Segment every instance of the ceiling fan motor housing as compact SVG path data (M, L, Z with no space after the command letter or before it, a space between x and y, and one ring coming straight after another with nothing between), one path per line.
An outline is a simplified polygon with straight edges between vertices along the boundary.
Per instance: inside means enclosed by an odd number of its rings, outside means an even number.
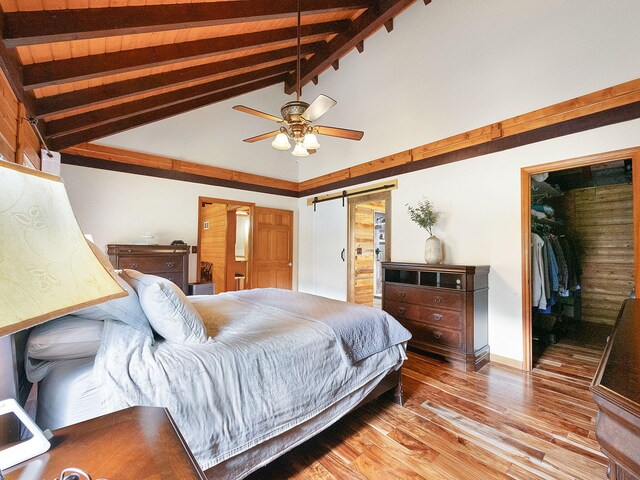
M306 111L310 104L302 101L293 101L285 104L281 109L281 113L282 117L287 123L292 124L302 122L307 122L302 118L302 114Z

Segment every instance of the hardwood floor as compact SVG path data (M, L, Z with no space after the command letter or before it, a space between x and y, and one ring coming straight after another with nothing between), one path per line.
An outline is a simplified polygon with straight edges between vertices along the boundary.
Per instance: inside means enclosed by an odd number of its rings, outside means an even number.
M586 347L579 347L566 340L549 348L540 358L533 372L529 373L491 363L478 372L468 373L456 370L433 359L411 352L403 370L405 404L402 408L385 399L379 399L352 413L324 432L250 476L250 480L269 479L429 479L563 479L606 479L606 459L600 450L594 434L596 408L588 387L604 346L600 341Z

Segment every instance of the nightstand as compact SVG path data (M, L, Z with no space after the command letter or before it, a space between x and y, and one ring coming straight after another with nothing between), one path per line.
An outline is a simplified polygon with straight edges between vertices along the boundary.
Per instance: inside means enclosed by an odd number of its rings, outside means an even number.
M133 407L56 430L51 440L52 448L47 452L4 472L6 480L16 480L27 477L48 480L58 477L63 469L72 467L84 470L94 479L104 478L108 480L129 480L170 478L207 480L199 467L169 413L166 409L157 407Z

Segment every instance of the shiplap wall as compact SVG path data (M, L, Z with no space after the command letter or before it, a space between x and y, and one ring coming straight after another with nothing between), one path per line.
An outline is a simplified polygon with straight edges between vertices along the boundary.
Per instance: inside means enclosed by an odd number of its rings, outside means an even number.
M227 204L212 203L203 207L201 211L201 223L199 227L203 230L201 231L200 260L212 263L212 279L216 289L216 293L220 293L226 291L226 258L227 254L226 250L227 240ZM203 229L204 222L209 222L209 227L206 231Z
M582 294L582 321L614 325L622 301L628 297L633 285L634 262L632 188L632 184L621 184L578 189L567 191L564 198L566 222L581 249L582 276L581 280Z
M0 71L0 154L7 160L21 164L26 164L37 169L41 168L40 155L40 142L33 129L26 119L27 115L23 105L18 102L4 74Z

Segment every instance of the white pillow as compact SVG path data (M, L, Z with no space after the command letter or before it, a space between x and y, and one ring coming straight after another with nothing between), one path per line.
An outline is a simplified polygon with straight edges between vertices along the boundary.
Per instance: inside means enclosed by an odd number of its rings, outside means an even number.
M74 315L87 319L104 321L105 320L117 320L127 324L147 335L153 337L150 324L141 306L137 295L133 288L116 273L107 256L93 243L89 241L88 242L94 254L100 261L105 268L126 292L127 290L128 296L119 298L74 312Z
M68 315L35 327L31 332L27 341L26 353L28 357L39 360L55 361L87 357L96 355L100 346L102 338L104 322L93 320Z
M203 343L207 341L207 333L200 315L187 298L181 289L169 280L153 275L145 274L132 270L127 269L122 272L122 276L135 290L139 297L141 305L153 329L167 341L186 344Z

